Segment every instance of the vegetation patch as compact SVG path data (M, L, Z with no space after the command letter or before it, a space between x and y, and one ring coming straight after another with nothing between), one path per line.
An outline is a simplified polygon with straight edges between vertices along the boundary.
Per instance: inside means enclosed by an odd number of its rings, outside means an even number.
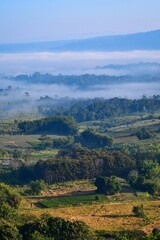
M83 204L90 204L94 203L103 202L107 201L107 198L102 194L92 194L90 195L80 195L72 196L56 197L49 200L45 200L40 202L42 205L43 206L47 208L55 208L62 207L73 206L77 206Z

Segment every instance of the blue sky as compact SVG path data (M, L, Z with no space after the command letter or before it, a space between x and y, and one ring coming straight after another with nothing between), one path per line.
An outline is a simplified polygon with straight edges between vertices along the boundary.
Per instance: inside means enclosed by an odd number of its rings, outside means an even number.
M78 0L80 1L72 0L0 0L0 43L30 42L35 41L45 41L61 39L70 39L83 38L113 34L119 34L153 30L160 28L160 0Z

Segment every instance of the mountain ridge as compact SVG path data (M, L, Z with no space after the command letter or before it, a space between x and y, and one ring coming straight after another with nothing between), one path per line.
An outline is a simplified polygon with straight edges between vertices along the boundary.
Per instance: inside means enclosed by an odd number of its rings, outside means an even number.
M147 32L142 32L130 34L120 35L97 36L97 37L82 39L71 40L49 41L40 42L24 43L1 44L0 45L0 53L10 53L33 52L64 52L69 51L73 52L94 51L123 51L146 50L160 50L160 29L155 30Z

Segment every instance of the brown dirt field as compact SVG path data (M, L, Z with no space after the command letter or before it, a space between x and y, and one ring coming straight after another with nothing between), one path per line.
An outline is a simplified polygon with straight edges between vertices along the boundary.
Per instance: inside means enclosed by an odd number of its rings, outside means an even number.
M153 227L160 226L160 200L155 201L146 201L142 202L138 201L119 203L121 202L111 203L102 203L95 205L86 205L74 207L61 208L57 209L43 209L33 208L29 210L23 210L31 213L38 216L44 213L48 213L56 217L61 217L67 220L75 221L78 220L83 221L94 229L97 230L106 230L110 231L115 230L119 231L120 230L127 230L140 229L148 233L152 231ZM144 211L150 220L149 224L145 219L135 217L132 213L133 206L137 205L141 205L142 203L144 207Z

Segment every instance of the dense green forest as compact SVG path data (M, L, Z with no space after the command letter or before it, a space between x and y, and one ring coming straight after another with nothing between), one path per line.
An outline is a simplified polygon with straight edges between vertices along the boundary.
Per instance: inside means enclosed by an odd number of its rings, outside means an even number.
M71 180L80 179L84 179L93 178L97 176L102 175L106 176L115 175L121 177L127 177L130 171L136 169L135 160L119 152L109 152L102 150L97 151L80 148L81 149L77 149L60 151L57 157L59 161L51 161L51 160L43 162L43 161L38 162L35 166L35 176L39 179L43 179L49 183Z
M40 133L44 133L46 132L50 134L55 134L68 135L68 134L72 135L76 133L77 129L76 122L70 117L49 117L47 118L43 118L39 120L37 120L21 122L18 125L19 129L23 132L27 134Z

